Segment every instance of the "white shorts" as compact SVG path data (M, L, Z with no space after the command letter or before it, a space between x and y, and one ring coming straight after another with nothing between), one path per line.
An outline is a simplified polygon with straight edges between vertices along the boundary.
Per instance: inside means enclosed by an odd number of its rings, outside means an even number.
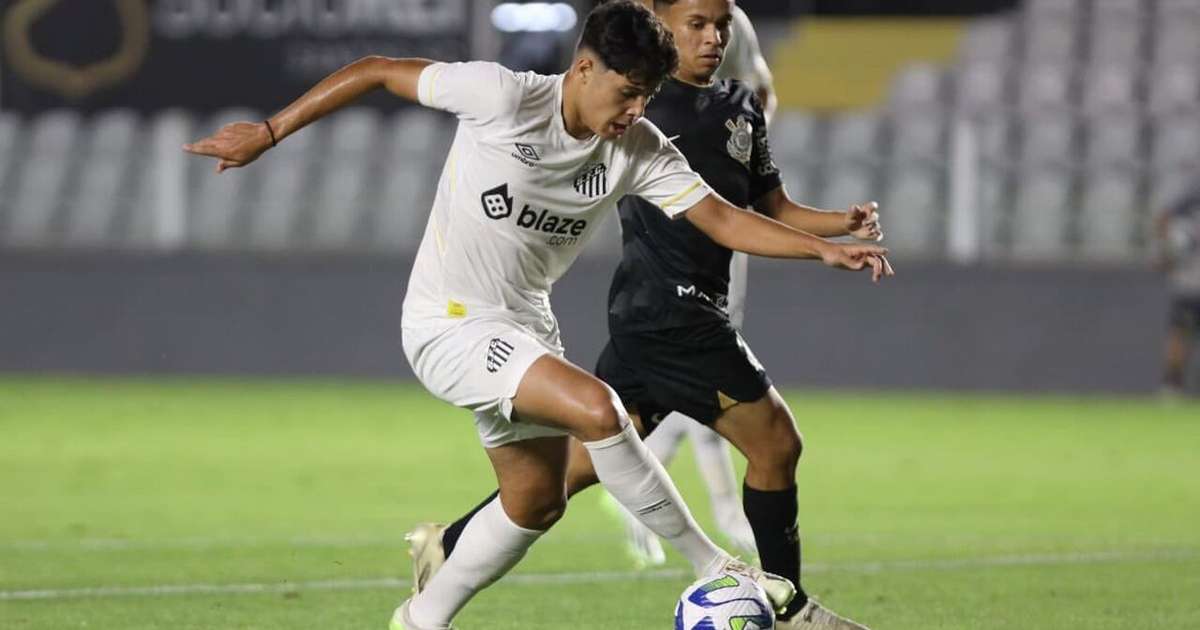
M474 412L476 427L483 445L490 448L518 441L542 437L567 435L565 431L514 420L512 400L526 371L537 359L546 354L562 356L561 348L547 340L540 339L528 329L516 323L504 319L475 317L458 320L438 320L427 325L406 325L402 331L403 348L416 376L427 390L442 400Z

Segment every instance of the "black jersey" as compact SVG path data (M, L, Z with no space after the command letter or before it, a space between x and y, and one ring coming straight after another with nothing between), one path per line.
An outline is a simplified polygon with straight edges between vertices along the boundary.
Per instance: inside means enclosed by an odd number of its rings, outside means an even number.
M715 243L685 218L669 219L660 209L640 197L626 196L618 202L623 244L622 259L614 276L609 295L609 324L611 333L660 330L729 319L726 311L731 250ZM750 88L737 80L723 80L703 89L669 78L644 113L681 151L694 171L700 174L712 190L735 206L746 208L781 184L778 170L771 157L762 107Z

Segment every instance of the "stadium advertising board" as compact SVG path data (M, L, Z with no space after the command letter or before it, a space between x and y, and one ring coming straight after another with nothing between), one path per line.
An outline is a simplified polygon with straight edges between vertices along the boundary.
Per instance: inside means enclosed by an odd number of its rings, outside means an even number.
M0 108L28 113L59 107L94 110L123 105L147 112L174 106L202 112L240 105L268 111L307 89L317 80L354 59L369 54L459 60L468 57L472 2L463 0L79 0L9 0L3 8L3 46ZM378 98L372 102L381 107L397 106L396 99Z

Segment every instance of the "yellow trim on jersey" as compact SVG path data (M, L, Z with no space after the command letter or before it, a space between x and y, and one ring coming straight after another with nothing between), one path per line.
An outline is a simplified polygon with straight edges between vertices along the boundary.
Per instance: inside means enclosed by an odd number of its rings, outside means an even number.
M464 318L467 314L467 309L465 305L452 299L448 301L447 308L447 316L453 318Z
M688 195L701 185L704 182L698 181L695 182L685 190L670 198L665 202L660 204L660 208L665 209L673 205Z
M437 219L435 215L431 215L431 226L435 239L436 244L440 255L445 255L445 245L438 224Z
M419 95L418 101L429 106L434 106L433 100L434 94L434 88L436 81L440 76L441 72L441 67L435 67L435 64L431 64L423 69L423 72L429 71L433 72L426 83L426 97L422 99Z

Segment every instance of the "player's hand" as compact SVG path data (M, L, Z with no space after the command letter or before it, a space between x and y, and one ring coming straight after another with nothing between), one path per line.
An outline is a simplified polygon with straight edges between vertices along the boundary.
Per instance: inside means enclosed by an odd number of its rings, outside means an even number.
M235 122L225 126L211 136L183 146L184 151L198 155L213 157L218 159L216 170L219 173L227 169L245 166L256 159L271 146L271 136L264 123Z
M822 255L822 259L825 264L833 267L855 271L869 268L872 273L872 281L877 283L881 278L896 275L887 258L888 249L877 245L846 244L832 243Z
M882 240L883 234L878 213L878 204L873 201L859 205L852 205L846 214L846 230L848 234L859 240L876 242Z

